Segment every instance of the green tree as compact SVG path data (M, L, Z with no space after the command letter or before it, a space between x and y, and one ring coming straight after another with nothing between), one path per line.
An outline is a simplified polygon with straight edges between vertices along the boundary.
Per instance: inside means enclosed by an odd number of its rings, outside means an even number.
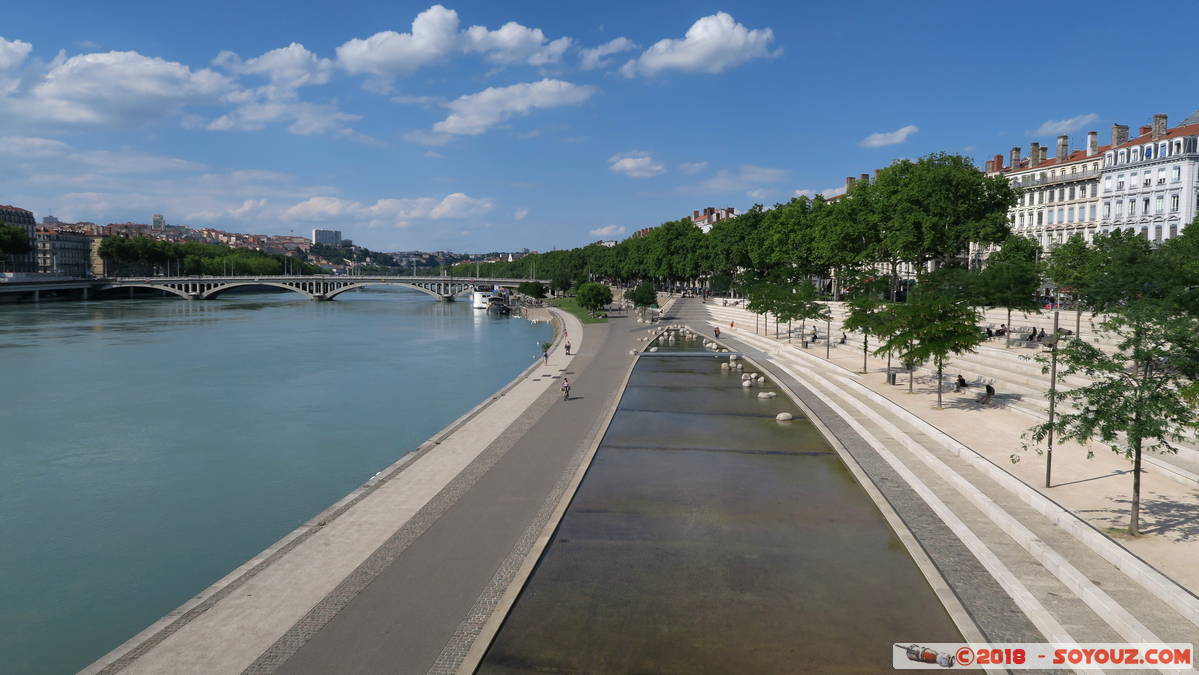
M1069 295L1075 307L1076 320L1075 337L1081 337L1081 315L1083 310L1082 297L1085 291L1084 287L1088 277L1092 272L1093 252L1081 235L1076 234L1054 248L1046 258L1045 273L1060 291Z
M528 281L519 283L517 291L532 298L541 299L546 297L546 289L543 283L533 281Z
M1058 350L1059 380L1072 375L1083 375L1091 383L1068 390L1058 387L1053 395L1056 404L1069 403L1072 408L1059 414L1052 425L1047 421L1032 428L1031 437L1038 444L1047 438L1051 430L1063 438L1085 443L1098 440L1133 463L1133 484L1128 533L1139 535L1140 495L1143 451L1177 452L1173 442L1183 440L1183 430L1199 429L1199 420L1190 400L1199 379L1199 320L1161 301L1144 300L1109 309L1098 324L1101 330L1116 339L1116 349L1111 354L1081 340L1071 340Z
M643 282L636 287L629 293L625 296L639 308L644 308L652 306L657 303L657 294L652 283L648 282Z
M983 269L978 275L979 294L983 304L994 307L1004 307L1007 312L1007 347L1011 345L1011 315L1013 310L1037 313L1041 309L1036 294L1041 278L1038 262L1039 246L1026 238L1016 235L1010 235L999 250L992 253Z
M559 269L554 272L550 278L550 289L555 293L564 293L569 291L574 285L574 280L569 270L565 269Z
M985 339L978 327L980 317L967 294L963 282L967 277L955 270L940 270L922 276L906 302L893 305L889 322L883 326L880 336L884 339L880 351L898 354L904 363L923 363L931 360L937 376L937 407L942 407L943 374L945 361L952 355L973 351Z
M576 294L577 302L583 307L594 313L611 303L613 298L611 290L607 285L593 282L588 282L580 285Z
M847 305L847 316L842 325L843 329L861 333L863 337L863 362L862 373L868 372L869 336L879 334L886 322L886 303L884 297L886 289L886 280L873 277L865 277L855 281L850 287Z

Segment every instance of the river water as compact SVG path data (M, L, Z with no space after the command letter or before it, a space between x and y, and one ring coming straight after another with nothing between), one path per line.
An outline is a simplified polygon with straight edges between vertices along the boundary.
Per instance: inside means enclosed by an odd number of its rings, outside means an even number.
M296 294L225 295L218 300L191 302L173 298L0 306L0 371L6 395L0 413L0 669L7 673L62 673L85 666L232 570L411 450L521 372L539 352L537 343L552 336L549 326L472 310L467 303L440 303L417 291L387 288L344 293L334 302L314 303Z

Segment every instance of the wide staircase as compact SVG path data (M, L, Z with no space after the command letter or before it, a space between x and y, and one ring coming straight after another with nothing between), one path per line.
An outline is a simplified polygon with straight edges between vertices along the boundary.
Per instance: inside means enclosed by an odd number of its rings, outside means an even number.
M1139 558L989 460L860 383L861 377L801 349L753 333L753 318L740 310L692 299L675 304L672 316L709 336L716 325L731 347L766 352L772 365L814 391L911 485L999 582L1047 640L1057 642L1199 642L1199 599ZM977 363L995 376L1003 373L1001 365L1013 360L989 354Z
M950 388L960 373L974 389L990 384L996 389L995 404L1020 412L1038 420L1047 419L1049 408L1048 395L1049 377L1046 365L1033 359L1038 355L1048 356L1048 346L1040 342L1023 339L1031 328L1044 329L1047 336L1053 333L1053 315L1049 312L1041 315L1014 313L1012 319L1017 332L1010 341L1002 337L991 338L974 352L955 356L948 360L944 368L945 385ZM831 328L823 322L807 323L801 336L799 323L792 324L791 344L801 344L815 330L819 339L809 347L823 354L828 331L837 349L852 349L861 354L864 337L859 334L843 330L842 325L847 313L846 303L830 302ZM1182 441L1175 442L1178 453L1145 453L1146 460L1171 478L1187 485L1199 485L1199 440L1193 432L1187 432ZM755 315L744 309L744 302L709 299L705 307L712 321L725 326L732 322L741 327L754 326ZM1081 337L1104 349L1115 348L1108 336L1090 329L1090 315L1083 314ZM998 326L1007 322L1006 310L988 310L984 315L984 325ZM1059 381L1059 389L1068 390L1089 383L1082 376L1067 376ZM1059 326L1074 330L1073 312L1063 312ZM935 376L935 371L926 363L915 370L924 377ZM762 332L775 336L774 325L771 321ZM779 336L786 341L786 325L781 325ZM1059 404L1058 412L1071 410L1068 404ZM871 352L876 346L872 339L868 345ZM839 344L844 333L846 344Z

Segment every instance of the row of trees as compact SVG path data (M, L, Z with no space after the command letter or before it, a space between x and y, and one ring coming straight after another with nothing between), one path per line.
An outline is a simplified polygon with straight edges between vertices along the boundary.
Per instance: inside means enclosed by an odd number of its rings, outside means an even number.
M935 154L912 161L899 161L853 187L845 199L797 198L768 210L760 207L719 223L705 236L687 220L671 221L612 247L596 245L529 256L517 262L486 264L482 274L550 279L553 290L563 290L595 278L620 283L647 281L662 287L703 285L717 293L733 288L750 299L749 309L784 322L825 320L827 308L820 300L831 297L848 299L848 317L843 328L863 334L863 368L870 353L897 359L910 371L927 362L940 382L948 359L975 350L984 339L981 308L1000 307L1012 311L1037 311L1045 300L1038 291L1048 281L1076 308L1074 336L1081 334L1081 309L1099 314L1097 328L1116 343L1103 348L1079 339L1063 341L1057 351L1062 365L1058 379L1079 373L1093 384L1068 390L1054 387L1049 394L1062 414L1031 429L1034 446L1058 438L1104 443L1133 462L1133 496L1129 532L1139 533L1141 461L1144 450L1174 451L1179 440L1199 426L1194 408L1199 396L1199 222L1160 247L1124 231L1098 236L1089 244L1078 236L1045 253L1033 242L1010 233L1007 212L1019 195L1002 177L987 178L962 156ZM967 256L971 245L993 249L984 267ZM914 284L900 281L903 268L921 271Z
M4 269L11 257L26 254L32 251L32 246L25 228L0 222L0 269Z
M152 275L156 274L211 275L243 274L251 275L300 274L324 274L324 270L319 267L285 255L269 254L259 251L193 242L176 243L143 237L109 237L102 240L99 253L109 264L111 269L118 275Z
M892 281L892 296L897 292L899 271L906 264L917 268L929 262L951 260L962 254L971 242L989 244L1002 242L1009 234L1006 211L1016 201L1016 193L1003 177L985 177L966 157L936 153L913 161L903 159L880 171L873 180L855 183L848 199L797 198L769 209L758 205L743 214L719 222L705 235L687 219L668 222L612 247L595 244L574 249L529 255L517 261L482 264L479 273L501 277L549 279L554 291L569 288L580 281L599 279L622 283L652 281L661 287L698 285L701 278L715 293L763 279L788 280L847 278L853 271L882 267ZM455 275L475 274L475 265L455 266Z

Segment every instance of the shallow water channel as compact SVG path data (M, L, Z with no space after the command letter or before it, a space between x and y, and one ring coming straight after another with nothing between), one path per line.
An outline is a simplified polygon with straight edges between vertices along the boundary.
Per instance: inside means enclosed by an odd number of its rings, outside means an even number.
M961 642L960 634L885 519L820 433L769 379L762 386L741 387L741 372L720 369L721 357L694 355L641 357L598 452L543 556L490 647L478 672L778 673L789 672L889 672L894 642ZM693 339L660 346L661 353L703 349ZM794 421L776 422L776 413L792 412ZM778 392L774 399L758 399L762 391ZM745 361L745 373L758 370Z

